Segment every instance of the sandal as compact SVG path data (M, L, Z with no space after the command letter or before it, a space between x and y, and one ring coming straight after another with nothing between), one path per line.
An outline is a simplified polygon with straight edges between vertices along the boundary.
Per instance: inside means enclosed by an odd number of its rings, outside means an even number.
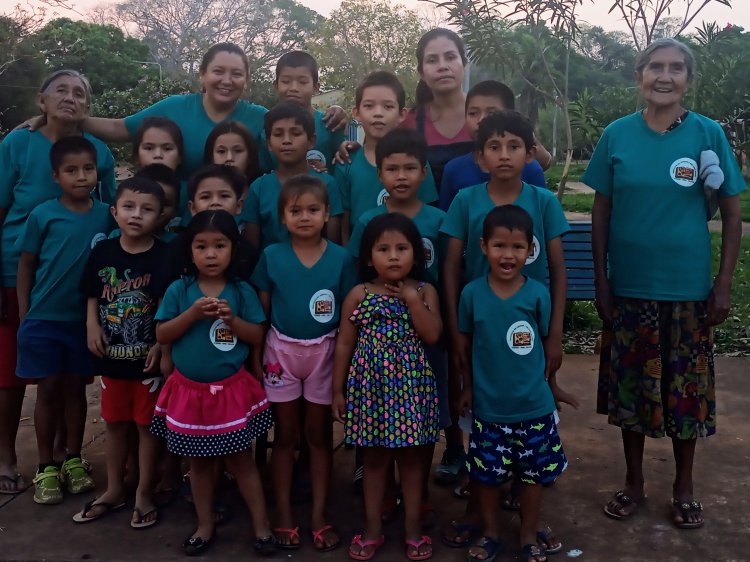
M194 537L190 536L183 542L183 547L184 553L188 556L199 556L208 550L214 541L214 536L204 540L202 537Z
M27 484L20 473L16 473L12 476L6 475L0 475L0 482L4 483L6 487L4 488L0 488L0 494L9 495L16 495L24 492L27 488Z
M533 562L546 562L547 559L545 554L540 547L536 544L527 544L522 547L522 553L525 558L526 562L531 562L533 559Z
M701 527L705 524L702 515L700 521L690 521L690 517L691 515L702 514L703 510L702 504L698 501L694 500L689 502L672 499L672 505L674 512L673 522L678 529L696 529Z
M340 546L340 539L336 533L332 525L328 524L319 529L311 531L313 542L313 546L317 552L326 552L334 550ZM336 537L336 541L326 547L324 532L331 531Z
M483 562L492 562L503 549L503 544L501 541L485 536L481 536L478 540L471 544L468 554L468 558L471 560L475 560ZM472 554L471 548L479 548L485 551L485 557L481 557L476 554Z
M367 540L363 539L362 535L356 535L352 540L349 549L349 556L351 559L363 561L371 560L376 554L378 549L384 544L384 536L382 535L377 539L371 539ZM368 554L364 553L364 550L369 547L373 547L373 550ZM351 548L358 547L358 551L354 552Z
M116 511L126 506L125 502L115 504L107 502L99 502L95 499L86 503L81 511L75 514L72 519L77 523L87 523L99 519ZM86 513L96 508L102 508L103 510L92 516L86 518Z
M137 520L131 520L130 527L136 529L145 529L154 526L158 521L158 507L153 508L144 513L136 506L133 510ZM154 518L147 520L151 515Z
M276 542L276 547L281 550L295 550L300 548L301 544L301 540L299 532L299 527L291 528L284 528L278 527L272 529ZM278 534L285 534L284 538L289 542L282 542ZM296 538L296 542L292 542L295 540Z
M545 554L550 555L558 553L562 550L563 546L562 542L558 540L549 526L542 530L541 530L536 533L537 542L541 548L543 548Z
M277 547L277 543L275 538L273 534L263 537L256 537L254 544L254 549L257 555L262 557L271 555L275 552Z
M480 526L473 523L461 523L454 520L445 528L441 534L441 541L447 546L451 548L464 548L468 546L476 535L481 531ZM445 532L448 528L452 529L454 532L453 538L448 537ZM462 540L457 540L462 537L466 537Z
M433 555L432 546L432 539L428 536L424 535L417 539L408 539L405 541L407 558L412 561L421 561L430 559ZM420 554L420 549L426 546L429 547L428 551Z
M612 500L604 506L604 511L607 516L616 520L623 520L628 518L634 514L637 511L640 504L645 498L635 499L624 492L624 490L618 490L614 495ZM624 511L624 509L629 507L633 506L632 511ZM615 507L610 506L615 503Z

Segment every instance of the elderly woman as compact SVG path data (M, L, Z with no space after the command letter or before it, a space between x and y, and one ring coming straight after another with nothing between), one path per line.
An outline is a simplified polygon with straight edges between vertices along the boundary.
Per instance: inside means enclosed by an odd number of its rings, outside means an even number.
M715 382L712 327L726 320L730 307L730 290L741 238L739 193L747 187L722 129L716 122L684 108L683 99L695 75L695 62L689 48L674 39L657 40L641 53L634 74L646 109L617 120L605 129L582 180L596 190L593 208L593 240L597 308L606 328L602 343L598 412L608 415L609 423L621 427L626 467L625 486L603 507L606 514L615 519L628 519L646 496L642 466L645 437L671 437L675 461L675 476L672 492L673 522L678 528L696 528L703 525L703 507L694 497L692 471L697 438L716 433ZM706 221L709 203L717 194L722 220L721 258L718 274L711 281L711 243Z
M24 483L16 467L15 442L24 394L24 381L15 376L16 362L16 333L19 327L18 306L15 287L19 253L15 247L15 241L30 212L38 205L61 194L61 188L53 181L49 153L53 143L63 137L82 134L81 125L88 113L91 100L91 88L86 78L74 70L59 70L48 76L39 89L38 104L44 116L44 123L38 130L20 129L9 133L0 145L0 441L0 493L11 494L23 491ZM95 195L107 202L112 201L115 189L114 158L105 144L89 135L84 134L97 148L97 163L98 183Z

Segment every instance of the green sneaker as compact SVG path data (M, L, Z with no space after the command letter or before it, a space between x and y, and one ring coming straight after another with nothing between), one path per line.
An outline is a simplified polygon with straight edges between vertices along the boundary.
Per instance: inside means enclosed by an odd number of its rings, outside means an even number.
M80 458L71 458L63 463L61 470L61 479L67 486L68 492L72 494L78 494L94 490L95 484L92 478L88 475L87 466Z
M37 504L51 505L60 504L63 500L63 493L61 487L60 474L56 466L49 466L41 473L37 472L33 481L35 488L33 499Z

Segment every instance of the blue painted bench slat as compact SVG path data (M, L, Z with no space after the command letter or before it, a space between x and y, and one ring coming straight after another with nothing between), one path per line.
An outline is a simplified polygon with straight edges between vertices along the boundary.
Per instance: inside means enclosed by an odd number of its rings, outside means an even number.
M593 265L593 259L591 242L592 230L590 221L569 221L571 230L562 237L564 255L568 280L567 293L567 300L577 301L595 300Z

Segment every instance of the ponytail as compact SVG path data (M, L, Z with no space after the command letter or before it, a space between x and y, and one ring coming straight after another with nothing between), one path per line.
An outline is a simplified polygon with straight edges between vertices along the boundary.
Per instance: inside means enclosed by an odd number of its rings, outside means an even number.
M415 108L423 108L432 101L433 101L434 97L433 92L424 80L420 79L418 83L416 88L415 99Z

